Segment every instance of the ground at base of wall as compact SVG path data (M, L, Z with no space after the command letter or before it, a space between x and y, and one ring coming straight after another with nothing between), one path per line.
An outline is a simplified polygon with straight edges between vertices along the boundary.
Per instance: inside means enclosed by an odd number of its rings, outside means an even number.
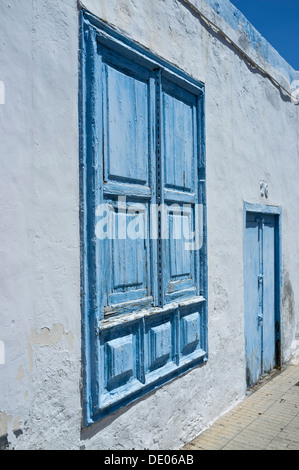
M299 437L298 433L299 423L299 365L288 365L263 377L256 386L249 390L245 399L232 410L223 416L186 446L181 450L299 450Z
M250 396L257 391L262 387L272 380L278 375L282 373L283 371L287 369L286 365L282 367L276 367L266 374L261 375L258 382L253 386L247 390L246 397Z

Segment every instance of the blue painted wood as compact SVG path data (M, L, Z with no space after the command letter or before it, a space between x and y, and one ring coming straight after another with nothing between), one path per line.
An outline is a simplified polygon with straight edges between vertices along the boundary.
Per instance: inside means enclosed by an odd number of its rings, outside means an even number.
M279 291L279 281L277 284L277 264L279 264L279 252L277 248L277 222L273 214L277 213L270 209L264 213L258 212L246 211L246 225L244 255L245 268L245 330L246 352L246 375L248 388L257 382L261 374L268 372L279 362L277 351L277 337L276 333L277 315L279 308L277 304L277 288Z
M281 207L273 206L268 205L268 206L256 204L252 204L250 203L244 202L244 216L246 220L246 217L247 213L254 213L260 215L268 215L266 214L272 215L276 215L280 216L282 213Z
M193 113L194 97L190 96L191 103L179 98L168 91L164 86L163 100L164 122L164 139L165 171L165 185L173 189L180 189L184 191L191 191L194 187L194 165L196 162L196 158L194 154Z
M179 340L180 356L180 366L201 356L207 349L207 336L206 313L206 304L194 304L189 306L181 306L180 311L180 336Z
M200 329L200 322L199 313L197 312L186 316L182 318L182 354L189 354L195 350L201 340Z
M157 368L161 367L167 363L171 356L172 348L172 327L170 321L166 323L158 326L151 327L149 337L149 352L150 356L149 367L153 370Z
M80 103L81 107L80 158L81 228L81 257L82 261L81 282L81 301L83 313L82 330L83 337L82 348L82 356L84 364L84 377L83 403L86 425L94 412L94 408L98 399L97 395L99 388L99 376L93 372L98 369L100 358L100 352L93 338L100 318L101 306L101 292L97 289L98 281L98 267L96 261L98 259L97 246L94 236L95 225L96 197L89 197L90 190L95 196L94 189L96 185L94 168L98 167L97 144L98 140L95 127L95 122L98 117L95 100L98 91L95 79L97 66L97 48L96 33L83 21L83 17L81 13L81 31L80 38L83 54L82 66ZM89 60L84 60L86 56Z
M252 220L246 220L245 249L244 277L245 291L245 320L246 376L248 386L250 386L258 381L261 373L261 327L258 323L258 316L260 312L260 286L258 282L260 271L260 232L258 223L254 215Z
M80 133L82 272L83 348L84 368L84 422L87 426L207 360L207 271L205 169L204 92L203 85L120 35L84 11L81 16L82 68L80 106L81 116ZM127 196L127 205L134 204L166 203L191 204L191 211L185 216L169 213L171 231L186 218L194 230L193 206L200 201L204 206L204 244L200 253L182 253L180 240L173 239L171 248L156 240L142 239L98 240L95 236L97 224L102 216L96 216L98 206L103 203L110 206L109 229L117 231L122 220L127 228L135 220L117 207L117 196ZM143 221L150 235L150 218L145 213ZM178 131L176 136L171 135L175 127ZM186 124L179 126L181 118ZM166 106L170 112L164 114Z
M156 134L155 132L156 142L156 182L157 194L156 192L157 200L157 205L162 208L165 204L163 187L164 189L165 172L162 153L163 142L162 121L163 110L162 97L162 69L157 69L155 77L155 91L156 95L155 110L156 117L155 124ZM163 307L165 299L165 286L166 284L165 269L166 254L162 237L162 214L160 210L158 213L158 220L156 221L157 227L157 304L159 307Z
M187 279L188 277L193 275L193 265L192 252L188 250L185 250L185 246L186 240L183 236L184 229L188 228L188 232L192 233L192 221L191 219L192 215L191 211L185 215L181 214L182 209L179 205L179 213L170 213L169 218L170 239L169 243L170 255L170 277L173 281L178 280Z
M117 304L140 298L148 297L147 266L149 255L148 251L149 241L145 242L144 238L133 239L126 234L130 229L130 225L136 221L136 216L128 214L124 211L114 211L111 224L112 223L116 237L110 241L111 252L110 253L111 258L106 261L108 265L108 277L110 281L110 287L107 286L108 301L108 305ZM146 236L147 219L144 213L138 219L138 231L143 232ZM124 239L120 239L118 235L123 235ZM135 226L131 227L132 232Z
M131 307L132 311L140 309L147 305L153 305L153 291L151 271L153 255L150 250L150 235L148 230L149 220L149 210L141 218L142 227L136 225L135 230L139 231L139 238L133 240L134 230L130 229L137 217L127 213L134 202L132 198L138 197L138 201L144 205L151 201L155 193L155 186L152 182L151 173L153 147L152 122L153 116L150 106L152 100L151 73L146 69L105 47L101 47L99 51L103 61L102 70L102 87L101 104L103 126L102 139L103 159L104 163L103 174L103 196L115 197L124 196L131 198L131 202L127 204L123 211L119 210L113 200L108 201L111 208L110 230L114 239L103 241L99 249L101 258L105 252L106 259L100 261L104 269L101 284L104 299L104 312L110 315L124 313L128 310L128 302L132 302ZM139 298L141 303L135 303ZM142 231L146 239L142 238Z
M134 362L133 357L134 353L133 338L131 334L124 337L117 338L107 343L106 347L107 375L107 385L108 389L112 390L116 387L126 384L134 374Z
M122 400L126 397L128 390L133 389L140 386L140 350L141 346L140 327L140 322L134 321L124 327L107 329L102 331L98 339L100 352L100 360L98 372L99 378L99 390L94 400L95 406L93 413L100 409L111 406L115 402Z
M108 181L103 188L103 194L108 198L112 196L119 197L133 198L137 200L151 200L153 197L153 193L150 187L137 184L126 183L122 182Z
M186 244L192 239L192 235L195 230L195 204L199 204L199 162L198 121L197 109L198 103L197 97L166 79L162 81L163 121L162 158L164 174L163 184L165 201L169 204L169 239L164 242L164 250L168 255L164 264L164 298L166 303L179 298L188 298L199 295L200 287L199 274L196 266L199 262L198 254L193 251L186 250Z
M149 91L149 81L143 81L135 76L131 76L126 70L118 69L107 64L105 69L104 105L105 109L104 130L104 146L105 150L104 155L106 165L105 180L111 179L142 184L148 183L149 163L149 113L148 109Z
M145 393L150 389L155 388L172 377L195 365L206 361L206 341L204 324L205 320L205 300L195 304L178 306L144 317L140 320L133 319L125 324L121 323L110 328L106 327L100 331L99 341L101 350L100 377L100 393L98 397L98 408L95 412L95 417L104 416L128 401L136 399L140 394Z

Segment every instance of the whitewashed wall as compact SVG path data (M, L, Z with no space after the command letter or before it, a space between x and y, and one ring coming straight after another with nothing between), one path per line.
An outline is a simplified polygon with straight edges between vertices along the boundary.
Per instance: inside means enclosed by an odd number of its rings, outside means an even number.
M282 290L282 346L284 362L290 361L299 337L299 283L298 242L299 220L299 134L298 109L271 79L250 64L236 48L230 45L181 0L84 0L84 7L125 34L206 84L206 115L209 291L209 361L205 366L192 371L87 430L82 430L81 387L81 343L78 118L79 18L77 0L39 0L16 2L0 1L0 80L5 84L5 104L0 105L0 163L1 167L0 258L1 325L0 338L5 347L5 364L0 366L0 437L6 435L11 448L20 449L154 449L177 449L194 437L220 415L244 397L245 381L243 274L243 201L265 204L259 190L260 181L268 182L270 196L266 204L282 206L283 285ZM234 37L237 43L240 38L246 53L288 89L290 68L281 60L276 68L261 56L235 31L202 0L194 0L193 4Z

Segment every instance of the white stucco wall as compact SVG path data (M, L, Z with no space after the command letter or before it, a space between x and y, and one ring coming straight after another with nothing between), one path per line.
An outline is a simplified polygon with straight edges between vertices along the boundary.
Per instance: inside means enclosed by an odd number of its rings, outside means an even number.
M209 293L209 361L205 366L192 371L87 430L82 430L81 387L81 347L78 116L79 30L78 6L76 0L39 0L16 2L0 1L0 80L5 84L5 105L0 105L0 163L1 167L0 258L1 325L0 338L5 347L5 364L0 366L0 437L7 434L11 448L20 449L130 449L176 449L194 437L220 415L244 397L245 386L243 250L243 202L276 205L282 207L282 348L284 361L289 361L299 338L299 264L297 260L299 220L298 208L299 142L298 109L270 78L253 68L243 56L203 22L196 13L177 0L150 1L144 0L84 0L84 7L125 34L206 84L206 123ZM269 183L269 200L260 197L260 180ZM208 6L198 0L192 3L208 12ZM274 77L286 87L287 78ZM245 55L251 55L249 45ZM15 430L24 433L16 437Z

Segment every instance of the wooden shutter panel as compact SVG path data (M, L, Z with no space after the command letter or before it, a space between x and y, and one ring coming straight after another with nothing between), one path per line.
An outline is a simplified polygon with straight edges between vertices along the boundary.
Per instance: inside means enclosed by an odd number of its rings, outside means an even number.
M198 159L199 151L198 147L197 118L197 97L173 83L163 79L162 84L162 124L163 128L162 135L163 189L163 199L168 208L167 210L169 237L164 243L165 270L164 277L164 302L167 303L179 298L188 298L199 295L198 262L198 255L196 251L186 249L195 231L195 217L196 205L199 201L198 194ZM200 234L196 233L196 238Z
M102 54L102 72L103 158L103 202L107 205L110 239L104 240L100 251L105 253L105 258L102 262L105 266L105 274L102 279L105 315L124 313L144 308L153 304L150 269L151 263L150 243L148 227L149 215L149 205L153 194L150 177L151 161L153 157L151 127L150 122L152 118L151 107L151 73L146 69L103 47ZM131 210L139 205L141 208L138 215L139 224L135 228L138 232L133 239L131 235L134 230L134 223L137 219L137 214ZM126 197L126 205L119 205L118 196Z

